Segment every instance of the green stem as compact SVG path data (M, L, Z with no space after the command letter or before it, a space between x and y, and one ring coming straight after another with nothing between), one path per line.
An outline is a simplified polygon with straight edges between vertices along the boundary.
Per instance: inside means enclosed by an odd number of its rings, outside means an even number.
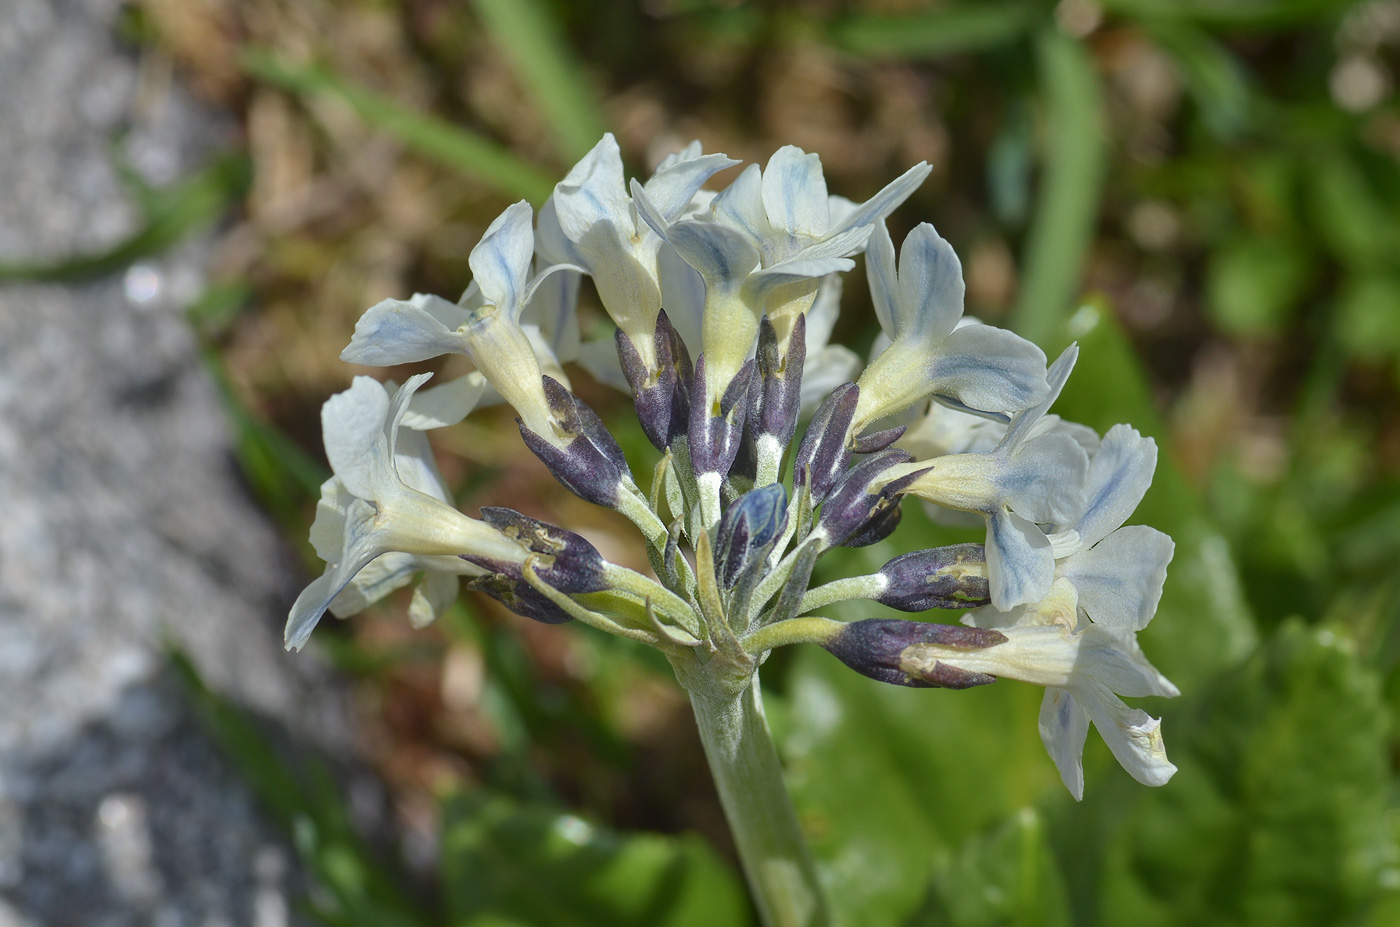
M839 579L807 591L802 600L797 614L804 614L827 606L834 603L856 599L871 599L881 594L888 587L888 582L882 574L877 573Z
M824 643L847 627L847 623L818 616L808 616L780 621L763 627L741 639L741 643L746 651L756 656L776 647L799 643Z
M757 674L736 696L725 686L688 687L704 749L754 899L765 927L824 927L831 923L830 911L783 779L781 767L763 711Z

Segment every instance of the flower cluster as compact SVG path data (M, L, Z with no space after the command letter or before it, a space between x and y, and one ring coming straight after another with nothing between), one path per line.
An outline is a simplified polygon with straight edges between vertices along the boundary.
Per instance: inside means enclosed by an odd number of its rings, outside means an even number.
M420 576L409 615L416 626L430 622L456 595L459 576L518 614L543 622L579 621L660 647L692 693L700 677L742 688L773 646L814 641L861 674L902 686L963 688L1009 677L1045 686L1040 732L1070 791L1082 796L1081 753L1091 721L1132 776L1154 786L1172 776L1156 721L1119 698L1177 692L1143 657L1134 636L1153 616L1172 553L1171 539L1150 527L1122 527L1148 489L1156 462L1156 445L1125 425L1100 435L1048 413L1077 360L1074 346L1049 365L1041 349L1017 335L964 316L960 260L930 224L915 227L897 251L883 221L928 176L928 165L915 166L862 204L828 194L818 157L787 146L716 193L704 185L737 162L693 144L663 161L647 181L626 181L617 144L608 135L559 183L537 217L524 201L505 209L470 255L473 282L456 303L432 295L380 302L363 315L342 359L385 367L456 353L469 358L474 372L426 389L423 374L398 387L361 376L322 411L326 450L335 474L324 486L311 540L329 567L295 602L287 628L287 646L300 648L325 610L345 616ZM654 576L609 563L581 536L507 509L487 508L475 519L455 510L429 452L424 430L454 425L480 405L503 400L514 408L524 444L570 492L630 518L643 536ZM909 495L947 515L985 524L985 542L905 553L872 573L808 588L816 561L835 549L873 544L894 532ZM631 394L644 433L660 454L650 479L639 483L605 424L572 391L566 363ZM845 273L862 253L881 336L869 363L830 341ZM843 623L816 614L837 601L865 598L902 611L960 609L964 626L885 618ZM617 329L611 339L584 342L575 312L584 275Z

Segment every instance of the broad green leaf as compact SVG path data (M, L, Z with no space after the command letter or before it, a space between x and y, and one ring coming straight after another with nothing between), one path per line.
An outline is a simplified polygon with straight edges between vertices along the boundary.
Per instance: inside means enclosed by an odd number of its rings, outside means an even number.
M1319 241L1342 263L1354 267L1391 267L1400 241L1400 223L1394 211L1400 204L1390 203L1370 181L1356 160L1339 151L1315 159L1306 175L1309 181L1309 212Z
M1092 60L1083 46L1053 28L1046 28L1036 39L1036 54L1044 102L1044 137L1043 170L1033 218L1025 246L1021 285L1012 316L1012 328L1029 339L1043 344L1060 328L1079 289L1084 265L1096 229L1107 148L1099 83Z
M581 158L598 142L604 131L598 103L587 76L565 41L544 0L474 0L474 7L497 45L509 59L512 69L529 91L539 107L559 153L569 160Z
M921 912L907 922L907 927L1059 927L1070 924L1067 896L1057 863L1046 842L1046 821L1033 809L1027 807L990 832L967 841L953 860L938 868Z
M679 927L750 924L750 906L738 877L697 837L618 833L598 828L575 816L544 805L522 804L480 790L452 796L445 804L441 872L451 925L549 925L553 927Z
M1400 358L1400 274L1391 268L1383 271L1360 273L1347 278L1338 296L1336 324L1337 333L1342 343L1350 354L1368 360Z
M321 67L289 65L265 50L250 49L241 56L244 69L255 78L300 95L326 94L344 101L368 124L387 133L418 153L481 181L507 196L523 198L537 204L543 203L551 193L556 178L517 157L494 141L431 115L415 112L397 101L358 86Z
M1107 865L1097 905L1101 924L1219 924L1320 925L1352 923L1386 892L1400 854L1395 844L1396 804L1389 785L1388 735L1390 724L1377 674L1356 658L1353 641L1329 629L1312 630L1292 621L1243 665L1218 677L1210 687L1192 696L1189 710L1175 714L1167 745L1181 770L1168 786L1143 795L1136 810L1100 820L1106 829L1102 852ZM1110 810L1090 795L1089 813L1107 815Z
M1022 2L1012 3L978 4L965 2L959 5L941 7L921 12L902 15L859 14L837 20L830 28L829 40L838 47L857 55L874 58L931 59L953 54L980 51L1004 45L1020 37L1033 22L1037 12L1033 4Z
M1214 321L1228 332L1254 335L1280 332L1287 324L1313 273L1311 256L1304 246L1285 238L1240 234L1221 245L1211 256L1207 279L1207 305Z

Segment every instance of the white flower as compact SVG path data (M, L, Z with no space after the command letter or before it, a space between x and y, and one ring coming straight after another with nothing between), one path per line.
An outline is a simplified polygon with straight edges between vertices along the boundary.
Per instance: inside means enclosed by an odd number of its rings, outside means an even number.
M873 224L887 216L916 189L932 169L922 161L858 207L828 195L819 157L787 145L775 152L764 171L752 164L734 182L712 200L708 216L668 218L646 190L633 182L633 199L642 218L705 280L702 342L710 394L717 397L747 359L757 333L758 319L765 313L772 319L784 350L797 317L811 308L821 278L854 268L851 256L863 250Z
M903 491L948 508L982 515L987 526L986 557L992 605L1003 611L1043 598L1054 579L1055 557L1051 541L1043 527L1071 523L1084 507L1084 482L1090 464L1086 452L1071 435L1060 432L1036 433L1047 410L1061 390L1077 357L1077 346L1070 346L1049 370L1049 391L1039 404L1016 415L999 443L991 452L954 454L893 468L885 474L887 481L915 472L923 473Z
M493 222L468 258L475 279L458 304L430 295L417 294L411 301L385 300L366 311L357 324L354 338L340 356L346 361L381 367L423 360L449 352L467 355L487 382L514 407L530 430L545 436L551 435L549 406L543 390L537 349L545 345L541 338L532 339L521 323L524 307L542 280L555 271L571 269L566 265L553 265L531 281L529 277L534 245L531 208L524 200L509 207ZM557 369L558 363L547 350L552 368ZM470 381L463 390L474 390L477 384Z
M868 281L877 316L892 343L863 372L858 382L861 390L854 428L857 434L875 420L896 413L931 396L956 407L1003 416L1026 409L1046 395L1045 356L1037 346L1008 331L985 325L957 325L963 314L964 285L960 263L950 245L927 222L917 226L903 242L897 272L893 242L882 223L877 223L867 250Z
M1059 577L1043 600L1005 614L982 608L964 617L964 624L994 628L1007 637L1007 643L954 655L920 651L919 660L941 660L962 669L1046 686L1039 722L1040 734L1067 787L1078 800L1083 794L1082 752L1090 722L1094 724L1120 764L1137 780L1147 785L1163 785L1177 769L1166 757L1158 719L1125 705L1119 697L1176 696L1180 692L1147 661L1136 642L1133 628L1079 621L1076 589L1067 577Z
M328 565L324 574L305 588L292 607L286 629L286 646L299 650L321 616L361 570L380 556L392 552L428 557L451 557L468 552L521 563L526 551L482 522L464 515L441 499L408 484L400 470L402 464L396 453L400 424L412 394L430 375L414 376L390 398L383 386L369 377L356 377L351 388L329 399L322 410L323 438L335 477L322 486L322 500L312 532L313 543ZM421 472L412 477L421 483Z
M605 310L632 342L648 367L655 366L652 337L663 300L659 266L660 252L667 247L661 236L640 220L627 189L619 148L613 136L609 133L557 185L551 199L556 220L569 249L570 261L583 267L593 279ZM665 222L681 215L703 183L718 171L739 163L723 155L701 155L698 142L662 161L653 176L641 188Z

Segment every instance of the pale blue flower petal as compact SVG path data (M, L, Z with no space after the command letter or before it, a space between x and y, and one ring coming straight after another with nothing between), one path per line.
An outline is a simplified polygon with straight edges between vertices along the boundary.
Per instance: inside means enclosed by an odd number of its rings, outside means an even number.
M1061 524L1075 517L1083 506L1083 484L1089 463L1087 455L1079 444L1068 434L1052 433L1033 438L1018 450L1002 469L998 484L1004 501L1017 513L1039 524Z
M896 252L888 230L883 222L876 222L873 228L866 252L866 274L876 316L885 335L890 339L898 337L903 329L905 318L899 302L900 291L896 268Z
M941 342L952 332L963 313L965 288L960 261L949 243L939 235L930 223L920 223L906 238L900 250L898 280L899 330L932 345Z
M1034 405L1020 407L1021 411L1013 418L998 450L1013 448L1030 437L1058 396L1069 376L1078 357L1078 344L1074 343L1065 349L1048 370L1045 377L1045 390L1039 393ZM976 326L968 326L967 329L959 329L954 335L961 337L964 330L971 330Z
M606 222L618 229L626 229L628 237L636 232L632 217L620 151L613 135L609 133L556 185L553 197L558 221L566 237L573 242L579 242L597 223Z
M369 377L356 376L349 389L332 396L323 406L321 415L324 447L332 469L352 495L360 499L374 500L387 480L392 479L387 438L383 428L389 408L390 399L381 383Z
M1007 330L985 325L969 325L953 331L929 360L926 375L936 396L955 400L965 408L987 413L1016 413L1041 400L1046 394L1045 355L1036 345Z
M663 218L670 222L680 216L706 181L715 174L740 162L721 154L711 154L675 161L657 169L656 173L643 185L648 197Z
M1084 782L1082 756L1089 727L1089 715L1068 690L1049 686L1044 693L1038 724L1042 741L1055 764L1065 785L1077 801L1083 798Z
M522 200L510 206L489 226L480 242L469 255L469 266L487 304L495 306L506 317L518 323L525 301L525 292L534 251L533 211L528 202Z
M461 421L476 408L486 404L486 397L489 387L481 372L473 372L419 392L413 396L402 422L405 427L420 431L451 426ZM500 401L499 394L495 394L495 400Z
M805 152L794 146L782 146L769 160L762 174L762 200L769 223L774 229L792 236L821 237L828 231L830 224L827 188L819 156Z
M743 233L757 247L762 243L771 239L774 233L764 209L762 173L758 165L750 163L728 187L717 195L711 205L711 212L718 221Z
M1154 440L1142 436L1129 425L1113 426L1104 437L1091 461L1086 484L1086 508L1076 526L1085 547L1094 545L1124 523L1140 503L1151 483L1157 460L1157 449Z
M933 170L927 162L919 162L864 203L848 212L826 233L831 237L847 230L869 225L888 216L914 192Z
M1010 511L1001 509L987 515L988 533L985 549L992 606L1004 611L1019 605L1036 602L1044 597L1054 579L1055 564L1049 541L1034 523Z
M419 294L411 301L386 299L367 310L358 321L351 342L339 355L343 361L370 366L389 366L420 361L451 353L465 353L465 338L455 329L466 320L466 314L459 306L437 297Z
M1071 581L1079 592L1079 605L1096 624L1138 631L1144 628L1155 614L1174 547L1172 538L1148 526L1128 526L1114 531L1092 548L1075 553L1060 563L1060 573Z

